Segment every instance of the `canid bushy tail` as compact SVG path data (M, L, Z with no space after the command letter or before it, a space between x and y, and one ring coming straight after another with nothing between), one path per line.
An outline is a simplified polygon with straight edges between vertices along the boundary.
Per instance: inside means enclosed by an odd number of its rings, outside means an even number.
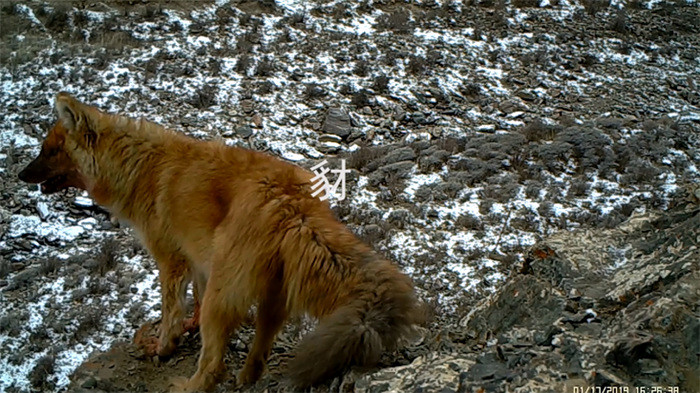
M400 338L410 334L415 324L423 322L424 311L416 299L410 279L387 261L376 259L363 267L363 275L366 279L354 290L351 300L320 320L318 327L304 338L299 345L294 359L289 364L289 374L293 384L299 387L307 387L335 376L350 366L372 366L378 362L382 353L388 350L393 350Z

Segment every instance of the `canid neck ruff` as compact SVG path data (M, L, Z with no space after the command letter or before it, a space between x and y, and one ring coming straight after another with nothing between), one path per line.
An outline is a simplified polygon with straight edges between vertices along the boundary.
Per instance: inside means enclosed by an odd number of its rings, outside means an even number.
M154 194L153 188L160 173L163 162L179 152L186 150L188 145L194 143L193 139L167 129L162 126L143 119L135 119L124 116L100 113L94 120L94 129L98 136L93 155L94 167L90 174L93 186L90 192L97 202L109 208L116 214L131 220L141 214L148 214L149 204L136 203L136 199L143 199L144 195Z

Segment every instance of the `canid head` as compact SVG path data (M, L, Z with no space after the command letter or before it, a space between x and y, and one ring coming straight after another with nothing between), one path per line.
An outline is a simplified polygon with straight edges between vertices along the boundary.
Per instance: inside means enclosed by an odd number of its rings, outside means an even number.
M85 189L89 188L90 163L95 163L91 157L97 135L90 125L89 112L94 111L94 109L84 105L65 92L61 92L56 96L55 107L59 119L49 132L42 145L40 154L17 175L22 181L40 184L42 193L48 194L57 192L70 187Z

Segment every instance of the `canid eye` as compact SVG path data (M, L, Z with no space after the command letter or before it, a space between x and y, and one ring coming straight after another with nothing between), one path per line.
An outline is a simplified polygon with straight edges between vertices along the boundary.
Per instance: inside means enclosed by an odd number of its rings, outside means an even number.
M44 155L48 157L53 156L59 153L60 149L56 147L50 147L42 146L42 148L40 154L40 155Z

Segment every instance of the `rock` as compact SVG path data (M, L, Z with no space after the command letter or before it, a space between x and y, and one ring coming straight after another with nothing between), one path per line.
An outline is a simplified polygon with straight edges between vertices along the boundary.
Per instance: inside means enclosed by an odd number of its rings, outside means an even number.
M50 213L49 207L47 203L42 201L38 201L37 204L36 208L40 218L45 221L48 217L49 217Z
M240 104L241 110L245 113L252 113L254 110L254 103L251 99L240 100Z
M478 132L491 133L495 132L496 128L496 126L492 124L488 124L484 125L481 125L476 127L476 131Z
M319 142L328 142L341 143L342 141L341 137L338 136L333 134L324 134L318 137Z
M375 187L381 184L386 183L389 178L398 179L406 177L414 167L414 163L410 161L400 161L382 166L369 175L369 184Z
M382 239L385 232L381 228L381 227L375 224L369 224L364 227L362 232L365 237L365 238L374 239Z
M81 383L80 387L86 389L92 389L96 387L97 385L97 381L94 377L90 376L89 376Z
M411 114L411 119L414 123L419 124L419 125L426 124L426 115L422 112L415 112Z
M256 114L251 118L251 122L255 125L254 126L258 128L262 128L263 126L263 121L262 117L258 114Z
M351 133L351 119L348 113L342 109L338 108L332 108L327 111L324 123L322 128L323 132L336 135L344 139L348 137Z
M394 109L392 115L393 120L398 121L402 121L405 119L406 115L406 111L399 105L398 105L394 107Z
M341 150L341 144L334 142L326 141L328 142L321 142L317 147L317 148L321 153L328 154L334 154Z
M413 149L409 147L405 147L390 151L383 160L383 164L392 164L401 161L411 161L416 159L416 155Z
M530 91L526 90L521 90L516 93L516 95L525 101L534 101L537 99L537 95Z
M83 261L82 266L87 269L89 270L93 270L99 266L100 264L96 259L92 258L87 258L87 259Z
M103 220L100 224L100 226L99 226L101 230L105 230L106 231L114 229L114 226L110 220Z
M242 138L246 138L250 137L253 133L253 131L251 127L246 125L242 126L241 126L236 129L236 134Z
M94 206L94 203L92 199L87 197L77 196L74 201L75 206L79 207L80 208L90 208Z
M455 393L459 392L462 379L462 374L472 366L474 362L458 356L433 354L426 357L418 357L410 364L398 367L386 368L364 376L356 380L354 384L354 392L359 393L390 392L434 392Z

